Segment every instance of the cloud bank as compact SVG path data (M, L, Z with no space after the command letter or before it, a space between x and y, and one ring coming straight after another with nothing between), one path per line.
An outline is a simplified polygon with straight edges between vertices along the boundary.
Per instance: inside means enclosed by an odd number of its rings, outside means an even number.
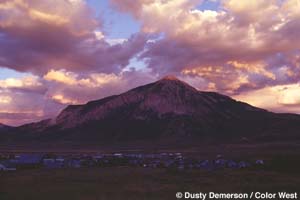
M82 0L42 0L38 1L28 0L0 0L0 67L27 73L24 78L9 78L0 80L0 123L18 124L53 116L67 104L76 104L122 92L136 86L150 82L169 74L175 75L201 90L211 90L223 93L258 106L281 112L300 112L299 92L300 62L300 0L255 0L251 1L229 0L220 0L215 8L210 10L201 8L202 2L211 0L110 0L112 7L118 11L132 15L141 26L140 31L129 38L108 38L103 29L103 22L95 13L95 8L91 8L87 2Z

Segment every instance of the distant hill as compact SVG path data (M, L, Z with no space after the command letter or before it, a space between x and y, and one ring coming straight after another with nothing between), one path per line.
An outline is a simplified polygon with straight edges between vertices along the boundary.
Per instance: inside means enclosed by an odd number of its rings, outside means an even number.
M0 124L0 132L2 130L11 128L12 127L1 123Z
M13 127L0 123L0 141L2 139L3 135L5 135L11 131L12 131Z
M271 140L300 138L300 116L292 114L276 114L263 109L257 108L245 103L237 101L229 97L213 92L205 92L199 91L186 83L174 77L168 76L156 82L135 88L125 93L90 102L84 105L71 105L64 109L54 120L45 120L41 122L24 125L15 129L14 139L19 140L29 140L92 141L101 141L144 140L144 141L156 139L168 141L181 138L185 139L214 140L239 140L243 138Z

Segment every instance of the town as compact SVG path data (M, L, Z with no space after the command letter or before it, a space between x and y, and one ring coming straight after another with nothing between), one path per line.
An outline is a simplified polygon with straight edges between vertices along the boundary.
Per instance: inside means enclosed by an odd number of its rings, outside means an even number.
M25 169L40 168L52 169L61 168L72 168L95 167L117 167L121 166L151 168L164 168L178 170L199 169L212 170L225 169L223 168L240 169L254 167L261 167L265 165L265 161L260 159L259 160L247 161L226 159L221 155L217 155L215 159L198 159L186 157L181 153L161 153L153 154L131 153L130 154L124 153L99 154L89 155L85 154L67 155L62 155L47 153L33 153L31 154L0 154L0 171L13 171Z

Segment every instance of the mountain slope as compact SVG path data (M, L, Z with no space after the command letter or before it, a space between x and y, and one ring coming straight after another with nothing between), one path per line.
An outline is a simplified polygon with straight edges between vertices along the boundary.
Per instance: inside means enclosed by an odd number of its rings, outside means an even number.
M0 131L6 130L11 128L13 127L0 123Z
M102 99L98 101L89 102L85 105L75 106L68 106L57 118L55 122L65 128L70 128L87 123L91 120L100 120L109 117L115 117L119 118L126 115L126 119L141 120L146 120L155 117L160 118L164 118L165 115L184 116L191 116L206 119L213 114L222 118L229 118L238 117L240 112L267 112L263 110L256 108L244 103L238 102L226 96L210 92L201 92L181 81L177 79L167 77L157 82L136 88L123 94Z
M0 141L3 142L3 141L8 139L11 138L10 132L15 128L1 123L0 123Z
M41 122L23 126L19 128L25 137L36 138L44 140L53 139L74 141L138 140L187 138L235 139L244 137L263 138L293 138L299 136L298 131L300 127L300 118L298 115L286 114L275 114L262 109L257 108L245 103L236 101L226 96L212 92L202 92L179 80L174 77L165 77L159 81L138 87L122 94L108 97L100 100L90 102L84 105L73 105L69 106L61 112L55 120L46 120Z

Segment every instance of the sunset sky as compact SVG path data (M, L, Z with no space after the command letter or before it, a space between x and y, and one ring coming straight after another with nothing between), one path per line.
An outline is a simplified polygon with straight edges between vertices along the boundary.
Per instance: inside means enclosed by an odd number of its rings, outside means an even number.
M300 0L153 0L0 0L0 123L11 125L18 125L56 116L60 110L71 104L82 104L88 101L123 92L134 87L154 81L166 75L174 75L200 90L216 91L242 101L277 112L285 112L300 113Z

